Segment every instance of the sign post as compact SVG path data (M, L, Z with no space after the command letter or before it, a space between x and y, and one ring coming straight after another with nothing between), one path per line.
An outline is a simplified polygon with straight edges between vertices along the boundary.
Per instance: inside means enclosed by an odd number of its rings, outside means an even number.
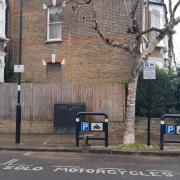
M147 131L147 144L149 147L151 143L150 143L151 127L151 81L149 80L156 79L156 74L155 63L153 62L147 62L145 63L144 64L143 79L147 79L148 81L148 109L147 116L148 120Z
M19 60L17 68L18 72L18 76L17 91L17 97L16 114L16 135L15 142L16 144L20 144L21 125L21 75L22 67L21 63L22 57L22 29L23 13L23 0L19 0L20 6L20 14L19 31L19 53L18 51L19 55Z

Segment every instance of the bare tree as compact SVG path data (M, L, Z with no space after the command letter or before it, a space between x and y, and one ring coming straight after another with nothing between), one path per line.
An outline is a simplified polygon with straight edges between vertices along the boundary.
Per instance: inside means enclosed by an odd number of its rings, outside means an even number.
M135 39L134 45L133 46L127 42L123 41L121 42L114 40L110 39L110 38L103 34L100 28L96 19L94 19L94 28L97 32L102 40L107 44L113 47L119 48L124 50L134 56L135 62L134 68L132 70L128 83L128 91L127 102L126 113L125 128L125 132L123 142L125 144L130 144L135 142L135 133L134 129L135 121L135 107L136 93L138 77L144 63L153 52L161 40L171 32L173 32L174 27L179 23L180 23L180 15L179 17L175 17L175 15L180 5L180 0L178 0L174 6L173 8L172 2L173 1L169 0L169 19L167 16L165 17L166 21L165 27L161 29L159 29L155 27L148 28L147 30L143 31L139 28L138 23L135 17L135 16L140 0L131 0L132 5L130 9L127 4L127 0L124 0L124 4L126 8L126 12L129 26L128 29L128 33L130 33L134 35ZM149 41L147 48L142 51L140 49L143 37L144 34L147 34L152 32L156 32L158 33L154 33L154 37ZM69 2L72 2L78 5L92 3L90 2L94 0L69 0Z
M180 5L180 0L178 0L174 7L172 7L172 3L171 0L169 0L169 10L170 18L166 17L166 24L164 28L163 29L159 29L154 27L148 29L144 31L141 31L138 26L138 24L135 18L135 13L137 9L139 0L134 0L133 3L132 9L128 15L131 20L132 24L132 28L129 28L129 32L135 35L135 41L134 46L132 46L126 42L118 42L110 39L105 36L101 31L96 20L94 22L95 29L100 36L103 41L111 46L120 48L131 53L136 60L135 65L131 73L131 74L128 85L128 95L127 99L126 116L126 123L124 138L123 142L126 144L134 143L135 141L134 123L135 115L135 109L136 91L138 78L140 71L142 68L144 63L153 52L155 48L163 38L169 34L169 32L172 32L175 26L179 23L180 23L180 17L175 18L175 14ZM153 38L151 40L148 44L148 46L144 51L140 51L140 45L142 42L142 36L145 34L152 32L153 31L157 32L157 35Z

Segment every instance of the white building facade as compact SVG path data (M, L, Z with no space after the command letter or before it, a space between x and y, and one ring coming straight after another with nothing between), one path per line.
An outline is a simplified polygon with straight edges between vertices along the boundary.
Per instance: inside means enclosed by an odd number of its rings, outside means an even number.
M6 0L0 0L0 83L4 83L4 76L5 60L5 55L6 57L5 49L6 45L8 41L8 40L6 36L6 10L7 6L6 4Z
M166 15L167 11L166 6L164 2L164 0L144 0L144 4L145 4L144 8L143 25L143 30L146 30L147 28L154 27L159 29L163 29L165 26L166 21L165 20ZM148 60L151 61L155 62L156 64L159 68L163 68L167 66L166 62L168 61L168 37L165 37L156 47L155 51L154 52L149 58ZM159 32L151 32L150 34L146 35L145 34L143 46L146 47L149 42L150 40L151 42L151 38L155 38L158 33Z
M155 27L161 29L163 29L164 28L166 23L165 18L167 11L166 6L164 2L164 0L149 0L149 9L150 21L150 25L151 27ZM168 62L168 38L167 36L157 45L156 50L159 52L159 56L156 56L156 54L148 59L151 61L155 61L157 65L161 68L163 68L167 66L166 62ZM153 33L155 33L154 31L152 34L153 37Z

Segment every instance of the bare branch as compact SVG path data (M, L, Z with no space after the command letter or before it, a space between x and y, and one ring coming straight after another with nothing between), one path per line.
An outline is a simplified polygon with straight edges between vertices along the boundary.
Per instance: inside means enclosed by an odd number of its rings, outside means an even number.
M129 16L129 12L127 4L127 0L124 0L125 9L126 13L127 20L126 24L127 22L127 28L129 25L129 18L130 20Z
M146 34L153 31L157 32L162 33L164 29L160 29L153 27L150 28L150 29L140 32L137 36L141 35Z
M80 0L75 0L73 1L77 4L88 4L92 1L90 0L86 0L78 1Z
M135 0L134 5L133 3L132 12L131 10L130 15L133 21L135 18L135 14L138 6L139 0Z
M162 32L155 38L152 40L148 47L141 55L137 65L132 73L130 81L131 80L132 80L137 77L140 70L143 64L151 54L154 50L156 46L169 32L173 30L174 26L178 24L179 22L180 24L180 16L175 19L170 21L164 29L161 29Z
M92 1L93 0L61 0L61 3L64 5L68 4L72 4L72 8L75 14L76 13L78 12L78 8L82 5L90 4Z
M172 0L169 0L169 11L171 19L173 17L174 17L172 9Z
M140 57L137 57L136 65L135 68L134 67L132 74L131 72L130 82L132 82L137 78L138 78L139 73L141 69L143 66L143 64L153 52L155 48L160 41L160 40L156 38L154 39L153 39L145 51L141 53Z
M175 24L176 26L179 22L180 23L180 16L176 18L175 20Z
M124 42L120 42L113 40L110 39L103 34L100 29L96 20L92 21L94 22L94 28L97 32L102 40L107 44L113 47L117 47L125 50L132 54L133 52L133 48L128 44Z
M135 14L138 7L139 0L134 0L133 3L133 7L132 5L131 11L128 16L128 25L127 33L136 34L140 33L139 32L139 26L135 17ZM125 2L125 6L127 7L127 5ZM129 21L130 19L131 21L130 23Z
M143 65L144 61L148 60L147 59L151 54L154 50L157 44L171 31L173 31L174 26L178 24L179 22L180 24L180 16L174 19L171 19L167 25L164 29L153 29L160 33L159 35L150 42L148 47L140 56L140 58L139 58L135 68L133 71L131 75L130 81L132 81L139 76L138 75L138 74Z
M165 13L165 25L167 25L169 21L167 13Z
M180 4L180 0L179 0L174 7L173 12L174 15L176 11Z
M127 0L124 0L124 3L126 11L126 15L129 20L129 14L130 14L128 10L127 4Z
M67 4L72 3L74 3L78 5L84 4L88 4L93 0L69 0L64 2Z
M92 0L65 0L65 2L64 0L62 4L65 4L63 5L68 4L73 4L72 7L72 8L75 12L77 8L81 5L90 4Z

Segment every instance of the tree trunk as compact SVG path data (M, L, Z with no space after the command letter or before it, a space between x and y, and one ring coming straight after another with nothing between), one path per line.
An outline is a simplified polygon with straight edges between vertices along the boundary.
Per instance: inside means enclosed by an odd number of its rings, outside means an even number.
M142 68L143 64L153 52L156 46L160 41L161 39L154 38L156 39L152 40L148 47L140 56L141 57L137 57L135 53L136 63L135 67L133 70L128 86L127 105L126 110L125 127L125 131L123 141L124 144L131 144L135 142L135 112L136 94L137 84L140 71Z
M125 144L131 144L135 142L135 132L134 128L135 124L135 106L136 96L136 92L138 77L133 80L134 81L129 82L128 87L127 105L126 110L125 128L125 130L123 142Z

